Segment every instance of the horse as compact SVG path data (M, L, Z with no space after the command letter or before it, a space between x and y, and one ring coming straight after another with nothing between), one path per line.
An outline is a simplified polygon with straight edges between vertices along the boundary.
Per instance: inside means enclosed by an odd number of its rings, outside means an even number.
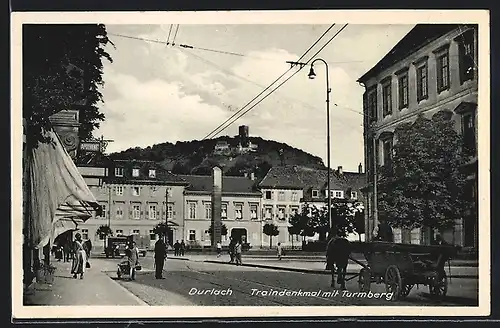
M330 239L327 245L327 250L326 254L327 260L327 264L326 269L331 271L331 287L335 287L335 273L337 273L337 282L341 287L341 289L346 289L345 284L345 279L348 262L351 251L350 248L350 243L344 236L340 235L335 238Z

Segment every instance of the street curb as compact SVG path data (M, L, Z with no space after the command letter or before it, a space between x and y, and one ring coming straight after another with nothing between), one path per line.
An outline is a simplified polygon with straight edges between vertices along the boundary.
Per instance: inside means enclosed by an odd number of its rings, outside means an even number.
M149 306L149 305L125 287L115 280L109 275L106 272L102 271L100 271L104 274L109 278L109 280L116 284L130 295L131 295L133 299L137 302L139 306Z
M325 270L304 269L298 268L289 268L274 266L255 264L241 264L241 266L262 268L287 271L303 273L310 274L317 274L330 275L330 272ZM478 279L478 275L452 275L447 278L464 279ZM221 264L234 265L231 263L223 262L208 260L204 260L205 263ZM352 272L346 272L351 275L358 273Z

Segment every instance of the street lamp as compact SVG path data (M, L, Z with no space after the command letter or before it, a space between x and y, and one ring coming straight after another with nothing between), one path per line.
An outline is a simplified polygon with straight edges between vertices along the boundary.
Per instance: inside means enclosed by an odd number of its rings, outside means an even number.
M327 164L328 168L327 177L327 187L328 209L328 217L330 229L331 233L332 231L333 225L331 217L331 207L330 174L330 166L331 168L330 159L330 110L329 106L330 100L330 94L331 90L329 84L329 70L327 62L321 58L317 58L311 62L311 67L308 76L311 79L315 79L316 75L314 68L314 62L320 61L325 64L326 72L326 99L327 121Z

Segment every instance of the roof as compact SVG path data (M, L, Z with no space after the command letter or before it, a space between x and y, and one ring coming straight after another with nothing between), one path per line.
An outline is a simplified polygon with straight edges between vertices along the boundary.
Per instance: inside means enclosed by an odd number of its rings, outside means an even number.
M375 76L385 69L413 53L416 50L433 41L443 35L459 27L459 24L418 24L389 51L378 63L362 76L358 80L358 82L365 82L370 78Z
M293 166L279 166L271 168L259 185L262 188L288 188L308 190L315 189L321 190L325 188L327 184L328 174L328 170L324 169L316 169L295 165ZM330 189L346 190L347 189L360 189L365 183L365 173L349 172L338 173L336 170L330 170Z
M260 194L255 188L255 181L244 177L222 176L222 193L230 193L234 194L241 193L245 193ZM180 175L177 177L181 178L189 183L185 190L188 192L212 192L213 184L213 176L189 175Z
M108 178L106 181L110 183L148 184L163 183L180 184L188 184L185 180L174 174L168 171L158 164L153 161L133 160L114 160L109 167L113 176ZM114 175L114 168L123 168L123 175L122 177ZM139 176L137 177L132 176L133 169L139 169ZM149 170L155 170L155 177L149 177Z

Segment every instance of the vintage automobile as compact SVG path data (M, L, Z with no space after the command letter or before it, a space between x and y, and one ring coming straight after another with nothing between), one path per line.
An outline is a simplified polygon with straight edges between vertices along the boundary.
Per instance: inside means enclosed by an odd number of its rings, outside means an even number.
M125 236L122 236L118 237L109 237L107 241L107 246L105 250L106 259L107 258L111 257L112 258L125 256L125 251L129 242L129 238Z

